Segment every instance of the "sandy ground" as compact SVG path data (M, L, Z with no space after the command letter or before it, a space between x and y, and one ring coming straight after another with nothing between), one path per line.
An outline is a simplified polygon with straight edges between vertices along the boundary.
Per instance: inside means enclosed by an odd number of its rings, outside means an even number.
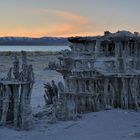
M41 55L35 54L30 54L30 52L27 58L28 59L28 63L33 65L35 76L35 82L32 95L32 99L31 103L33 108L35 108L41 106L45 104L43 96L44 92L43 84L47 82L50 82L55 79L56 83L63 80L62 76L58 72L49 70L45 70L45 69L48 65L49 60L50 61L54 61L54 60L58 61L56 57L60 55L46 55L43 53L39 54ZM9 70L9 68L13 66L14 57L14 54L9 54L11 55L0 55L0 77L2 78L6 76ZM21 61L20 57L19 55L19 60Z
M55 123L57 124L48 124L46 119L44 118L39 119L41 120L35 119L33 125L33 129L29 131L18 131L6 128L0 128L0 140L39 140L37 139L44 140L133 140L140 139L140 112L129 111L123 110L113 110L97 112L86 114L80 119L76 121L60 122ZM32 55L28 57L29 63L33 64L35 75L36 81L33 89L31 106L32 104L33 113L37 112L42 109L45 104L43 97L44 92L43 85L43 84L47 82L47 81L56 80L56 82L61 81L63 80L62 76L58 73L56 71L44 70L47 66L48 62L51 60L56 60L56 55ZM10 54L10 56L6 56L0 55L0 77L1 77L5 76L11 65L12 67L13 58Z

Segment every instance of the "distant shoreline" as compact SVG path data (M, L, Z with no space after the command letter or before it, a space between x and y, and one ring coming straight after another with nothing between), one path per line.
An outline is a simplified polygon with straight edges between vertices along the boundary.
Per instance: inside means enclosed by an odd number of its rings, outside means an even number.
M61 55L61 52L59 51L26 51L28 57L29 56L39 56L52 55ZM15 55L20 56L21 54L21 52L17 51L0 51L0 55L3 56L11 56Z

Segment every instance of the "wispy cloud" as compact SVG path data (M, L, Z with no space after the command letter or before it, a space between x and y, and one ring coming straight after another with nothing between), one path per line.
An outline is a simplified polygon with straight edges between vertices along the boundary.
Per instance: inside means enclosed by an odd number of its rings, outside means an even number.
M75 13L69 12L58 10L41 9L38 9L37 12L50 14L52 16L56 17L58 20L59 21L54 24L53 22L52 25L51 24L50 28L46 29L46 32L44 32L44 36L46 33L46 35L59 36L67 36L71 34L75 34L80 32L84 32L85 28L91 24L91 22L88 18Z
M23 11L24 11L19 17L15 17L10 21L8 22L12 22L10 24L8 23L0 29L2 33L1 32L1 36L30 36L34 37L49 36L65 36L80 35L84 34L83 35L93 34L92 33L88 28L93 24L91 20L79 14L71 12L61 10L45 9L34 8L32 9L27 9L26 12L24 8L20 10Z

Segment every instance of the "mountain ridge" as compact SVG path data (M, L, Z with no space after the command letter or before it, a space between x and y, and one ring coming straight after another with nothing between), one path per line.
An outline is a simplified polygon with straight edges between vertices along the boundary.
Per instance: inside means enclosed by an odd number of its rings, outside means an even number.
M62 37L42 37L38 38L24 37L14 37L10 36L12 37L0 37L0 45L68 45L70 44L68 40L68 38Z

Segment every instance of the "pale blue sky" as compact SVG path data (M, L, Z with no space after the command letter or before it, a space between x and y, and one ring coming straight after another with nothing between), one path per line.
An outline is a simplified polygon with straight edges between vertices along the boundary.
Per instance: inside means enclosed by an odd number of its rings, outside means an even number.
M83 35L93 35L102 34L104 30L109 30L113 32L120 30L140 31L140 15L139 17L140 9L140 0L0 0L0 36L12 36L10 35L19 36L36 36L34 37L43 36L60 36Z

